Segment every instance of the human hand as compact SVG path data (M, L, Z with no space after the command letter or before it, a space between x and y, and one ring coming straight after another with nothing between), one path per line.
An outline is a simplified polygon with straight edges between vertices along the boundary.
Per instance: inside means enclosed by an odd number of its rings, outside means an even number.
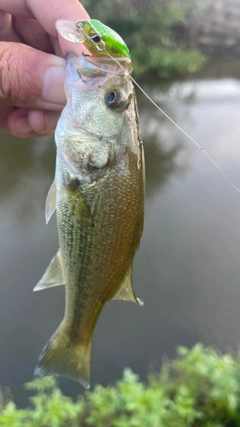
M7 129L16 137L31 137L39 135L45 135L53 133L61 111L66 101L64 91L64 76L65 72L63 59L67 52L71 51L80 56L84 50L83 44L72 43L58 36L54 23L59 19L67 19L75 22L81 19L90 19L86 11L80 3L76 0L0 0L0 130Z

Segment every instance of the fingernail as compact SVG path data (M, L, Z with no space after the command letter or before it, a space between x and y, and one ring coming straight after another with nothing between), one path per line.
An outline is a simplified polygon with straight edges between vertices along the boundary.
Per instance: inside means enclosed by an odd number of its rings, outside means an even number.
M48 130L51 130L55 128L58 120L60 116L61 113L59 112L50 111L45 113L46 125Z
M44 76L42 96L43 100L47 102L64 106L66 102L66 99L64 90L65 66L52 66L47 69ZM64 65L64 61L62 59L63 63Z
M22 118L18 118L15 122L15 130L18 135L26 135L32 132L32 128L30 126L28 120L28 118L24 117L20 117Z

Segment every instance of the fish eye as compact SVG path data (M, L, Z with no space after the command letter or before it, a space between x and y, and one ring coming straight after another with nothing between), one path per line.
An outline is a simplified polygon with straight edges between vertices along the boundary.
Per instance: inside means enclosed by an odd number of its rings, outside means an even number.
M127 109L131 102L132 95L131 97L131 95L127 97L126 96L122 91L116 88L112 88L106 92L105 97L105 102L108 108L113 109L115 109L118 113L122 112Z
M95 43L99 43L101 41L101 37L98 35L96 35L92 37L92 41Z
M106 95L106 103L109 108L115 108L119 105L120 101L120 92L119 92L115 90L110 90Z
M117 97L116 92L113 91L109 93L107 97L108 102L110 105L114 103L115 102Z

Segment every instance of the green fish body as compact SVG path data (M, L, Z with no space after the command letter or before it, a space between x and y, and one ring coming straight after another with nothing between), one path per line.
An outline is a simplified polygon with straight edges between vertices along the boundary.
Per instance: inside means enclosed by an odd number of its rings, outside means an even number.
M143 225L144 189L144 160L134 88L128 75L113 61L95 63L91 59L83 57L77 58L70 53L67 58L66 93L68 102L58 122L55 136L57 148L56 170L55 181L50 190L46 206L46 216L47 222L56 208L60 249L35 289L38 290L57 285L64 284L66 289L66 305L64 319L41 353L35 373L39 376L53 374L66 375L81 382L85 387L89 387L92 336L96 322L105 303L112 299L122 299L142 303L135 295L132 288L132 262L140 241Z

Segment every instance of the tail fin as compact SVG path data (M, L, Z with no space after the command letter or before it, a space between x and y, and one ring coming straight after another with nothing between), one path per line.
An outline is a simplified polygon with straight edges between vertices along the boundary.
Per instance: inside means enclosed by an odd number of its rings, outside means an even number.
M86 388L90 388L90 374L91 352L91 342L87 345L77 344L70 339L66 333L64 328L61 324L60 326L47 343L39 357L37 365L34 372L34 376L41 377L48 375L61 375L66 376L78 381Z

